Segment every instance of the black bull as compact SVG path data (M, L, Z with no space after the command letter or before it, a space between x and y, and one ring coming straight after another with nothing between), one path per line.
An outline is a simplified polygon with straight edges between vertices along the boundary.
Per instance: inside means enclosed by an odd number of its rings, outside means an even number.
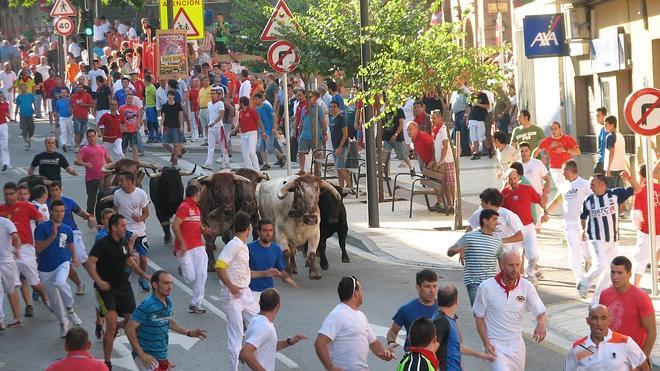
M320 238L317 250L317 255L320 259L320 266L323 270L327 270L329 266L326 254L326 240L337 233L339 245L342 252L341 259L343 263L349 263L350 259L346 251L346 242L348 229L346 209L343 203L343 199L342 188L335 186L337 190L342 196L342 200L337 200L330 192L325 189L321 190L319 197L320 221Z
M190 172L183 172L178 168L171 166L166 166L156 173L152 175L147 173L150 179L149 184L150 197L156 211L156 215L160 223L163 230L165 243L171 243L172 239L172 235L170 230L171 218L175 214L178 207L182 202L184 197L184 187L182 181L182 176L190 175L195 172L196 167Z

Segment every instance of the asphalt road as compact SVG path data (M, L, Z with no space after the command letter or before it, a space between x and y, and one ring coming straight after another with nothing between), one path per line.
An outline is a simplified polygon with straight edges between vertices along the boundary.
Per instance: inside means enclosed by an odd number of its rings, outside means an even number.
M323 319L338 302L335 285L342 276L355 274L364 286L365 301L362 307L380 340L385 341L384 337L398 306L416 296L414 276L419 267L395 265L349 246L350 264L341 264L337 246L332 241L328 253L331 266L320 281L309 281L305 273L295 277L302 289L296 290L277 281L276 285L282 295L282 307L275 323L280 339L300 332L310 338L278 354L277 369L323 370L313 350L314 339ZM209 336L204 342L173 335L170 340L170 357L181 371L194 370L228 370L228 353L226 349L226 330L224 316L218 308L217 296L219 284L215 274L211 273L206 285L206 315L187 314L190 286L175 274L175 288L172 295L175 320L187 327L207 328ZM64 356L63 342L59 337L58 321L38 302L35 306L35 317L25 319L24 327L0 333L0 370L43 370L50 362ZM149 270L161 269L176 272L178 263L172 253L172 246L163 245L162 232L152 208L152 216L148 221L148 236L151 248ZM462 273L454 270L438 271L441 283L450 282L458 286L460 291L459 322L465 343L478 348L480 343L467 303L467 295L462 284ZM10 129L10 146L13 168L0 174L0 182L15 180L22 176L33 156L44 147L42 143L33 144L32 150L24 152L17 125L11 124ZM562 368L564 352L548 344L534 344L527 336L527 370L557 370ZM75 309L83 321L83 325L93 336L95 302L91 280L83 269L79 268L80 275L87 288L86 295L76 297ZM114 370L134 370L127 338L122 336L115 341L113 360ZM66 175L63 179L64 194L84 206L85 196L82 177L76 178ZM370 355L369 364L373 370L392 370L396 368L396 360L387 363ZM488 364L473 358L465 358L464 365L466 370L489 370ZM162 153L147 154L144 158L165 165L167 156ZM551 292L542 292L542 298L548 303L566 299ZM206 154L192 153L186 155L185 160L201 164ZM37 124L36 136L41 141L48 133L48 125ZM101 341L92 339L92 353L102 359ZM81 223L89 250L94 233ZM142 301L147 294L136 292L136 301ZM5 299L4 309L10 319L10 311ZM65 156L72 162L75 154L69 153ZM132 278L134 288L138 287L135 274ZM403 352L399 349L396 356L400 359ZM240 160L235 153L234 162Z

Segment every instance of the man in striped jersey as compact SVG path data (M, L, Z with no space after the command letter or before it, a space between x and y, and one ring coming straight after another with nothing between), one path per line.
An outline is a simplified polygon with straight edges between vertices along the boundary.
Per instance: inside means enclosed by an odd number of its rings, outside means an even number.
M600 292L611 284L608 268L613 258L618 255L619 225L619 206L633 195L635 191L639 191L639 184L625 170L622 174L623 179L630 182L633 186L625 188L621 187L607 189L606 177L602 174L593 174L590 183L593 194L587 197L583 203L583 208L580 217L581 221L582 239L588 241L589 249L593 264L589 270L582 277L577 287L580 297L585 298L593 280L598 281L592 302L597 303Z

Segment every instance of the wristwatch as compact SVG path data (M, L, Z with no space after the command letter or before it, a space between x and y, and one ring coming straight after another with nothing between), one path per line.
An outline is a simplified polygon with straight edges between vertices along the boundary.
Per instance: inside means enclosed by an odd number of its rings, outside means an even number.
M293 345L292 340L293 339L289 336L286 340L287 341L287 345L291 346Z

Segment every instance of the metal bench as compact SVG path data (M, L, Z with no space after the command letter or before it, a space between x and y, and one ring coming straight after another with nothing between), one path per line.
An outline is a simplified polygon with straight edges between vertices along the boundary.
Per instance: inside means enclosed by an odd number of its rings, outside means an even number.
M437 196L442 194L441 189L445 174L426 168L422 170L422 174L400 173L395 175L394 180L394 184L392 198L392 211L394 211L394 206L396 198L396 193L397 189L401 189L410 191L409 204L409 218L412 218L412 205L414 196L423 195L428 209L431 207L428 197L429 195L433 195ZM409 176L413 180L411 184L397 184L398 176Z

